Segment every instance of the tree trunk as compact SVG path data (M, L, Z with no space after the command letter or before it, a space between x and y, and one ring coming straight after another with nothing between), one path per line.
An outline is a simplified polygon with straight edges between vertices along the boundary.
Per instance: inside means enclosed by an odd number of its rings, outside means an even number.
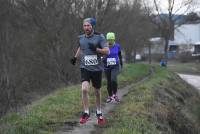
M136 49L134 47L133 52L134 52L133 55L133 63L136 63Z
M165 41L164 54L164 60L167 66L168 58L168 50L169 38L165 37Z
M149 61L149 64L151 64L151 43L148 43L149 53L149 59L148 57Z

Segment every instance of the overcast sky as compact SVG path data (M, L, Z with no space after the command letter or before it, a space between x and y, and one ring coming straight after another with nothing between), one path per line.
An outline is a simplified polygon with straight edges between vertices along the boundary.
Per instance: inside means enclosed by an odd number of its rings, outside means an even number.
M188 14L186 13L194 11L196 12L200 12L200 0L191 0L193 1L191 7L190 5L190 10L187 10L188 6L184 6L183 4L187 1L189 0L175 0L174 8L173 13L180 14ZM167 13L168 5L168 1L170 0L156 0L158 4L160 9L160 13ZM153 7L153 0L144 0L149 3L148 4L148 5L152 5Z

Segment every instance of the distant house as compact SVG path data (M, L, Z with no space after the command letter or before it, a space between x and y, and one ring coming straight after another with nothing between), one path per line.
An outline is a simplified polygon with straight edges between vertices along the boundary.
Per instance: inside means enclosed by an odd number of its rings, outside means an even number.
M168 51L168 58L173 58L177 53L186 52L191 52L192 54L192 56L200 56L200 21L197 20L192 22L187 21L186 16L184 15L173 15L173 20L175 25L174 27L173 40L169 40ZM165 43L163 38L161 37L153 37L155 38L150 38L149 40L151 43L151 53L154 54L164 54L164 47ZM155 22L159 24L160 23L162 23L163 22L159 19L161 18L162 20L167 18L167 15L165 14L161 14L161 16L156 16L154 19ZM144 53L147 54L148 52L148 48L145 48ZM188 23L190 24L185 24Z
M176 29L175 30L175 35L174 40L175 38L174 42L178 45L185 44L195 44L196 42L200 42L200 23L196 23L198 24L184 24L179 27Z
M185 51L189 51L193 53L193 56L198 56L200 53L200 23L195 23L197 24L184 24L177 28L174 32L174 41L170 41L169 44L169 51L173 50L176 51L182 52Z
M161 37L153 37L148 40L151 42L152 46L151 47L151 53L154 54L164 54L164 44L165 46L164 38L162 38L162 34L161 32ZM153 21L157 24L162 25L162 23L168 21L169 17L169 15L167 14L159 14L161 15L156 15L153 17ZM175 25L179 25L185 23L186 19L186 15L177 15L173 14L172 17L172 21L173 21ZM172 57L170 55L175 55L170 53L172 52L173 54L175 50L176 52L177 46L178 45L175 45L173 41L170 41L173 40L174 38L174 31L173 34L169 43L171 45L169 49L170 50L169 54L170 54L168 57ZM145 52L146 54L148 50L146 48Z

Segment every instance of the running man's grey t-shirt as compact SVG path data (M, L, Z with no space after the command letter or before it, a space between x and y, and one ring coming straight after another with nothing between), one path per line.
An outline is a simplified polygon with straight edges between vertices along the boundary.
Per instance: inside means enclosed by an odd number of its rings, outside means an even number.
M100 47L98 48L103 48L108 47L106 40L103 34L95 33L92 36L88 37L85 36L85 34L79 36L79 43L81 52L80 55L81 60L80 64L80 68L83 68L89 71L103 71L103 64L101 59L101 55L96 52L97 51L91 51L93 50L89 49L89 45L94 45Z

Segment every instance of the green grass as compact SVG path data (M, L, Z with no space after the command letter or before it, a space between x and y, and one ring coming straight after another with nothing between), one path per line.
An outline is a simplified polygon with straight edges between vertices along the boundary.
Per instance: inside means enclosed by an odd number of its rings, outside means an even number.
M133 81L135 81L140 79L149 73L150 69L150 66L142 64L137 64L133 65L131 64L126 64L124 69L123 67L123 72L119 77L119 85L122 85L123 86L131 81L135 80Z
M77 123L79 116L82 110L81 93L81 88L80 84L60 89L53 93L37 101L30 105L25 108L26 109L25 114L15 113L10 113L0 120L0 134L33 134L46 133L44 134L52 133L60 126L64 125L65 122L73 123ZM131 65L127 64L129 65L125 65L123 70L119 77L119 83L120 87L132 82L136 81L144 76L148 74L150 67L142 64L137 64ZM106 87L106 83L104 79L102 89L102 98L106 98L107 94ZM91 107L94 108L94 93L90 88L90 97ZM140 120L145 123L145 121Z
M148 107L151 106L155 99L152 90L149 90L153 85L154 82L156 82L166 75L166 73L164 69L160 68L161 69L156 70L159 75L152 79L153 82L146 82L140 86L132 87L132 89L127 96L124 97L123 101L113 112L110 118L109 119L109 126L108 128L104 130L103 134L150 134L154 134L158 133L158 130L157 130L155 125L148 120Z
M193 119L198 118L198 114L199 108L195 107L199 104L200 99L198 95L192 90L190 91L191 87L184 83L174 74L167 71L166 68L162 68L156 65L155 69L155 73L150 79L139 85L131 88L129 95L125 96L122 102L110 115L108 119L108 126L103 128L99 128L103 134L149 134L170 133L175 133L188 130L188 131L192 131L190 127L186 129L187 124L196 126L197 122L191 121L193 116ZM183 109L187 109L187 112L183 112L177 111L175 107L179 107ZM168 122L172 122L175 124L170 126ZM188 115L192 116L190 119ZM198 120L198 125L200 122ZM193 104L192 106L189 104Z
M73 113L79 113L81 109L80 110L81 104L81 99L80 86L70 86L72 87L65 88L60 90L53 94L46 97L45 97L34 104L27 107L26 115L22 116L18 113L12 113L1 119L1 126L6 126L2 128L0 132L6 134L12 134L13 132L17 134L30 133L38 133L39 128L40 129L53 129L48 126L50 124L60 125L67 120L65 119L69 120L74 119L76 115Z
M187 131L184 123L188 122L190 127L191 124L200 124L199 109L196 105L200 103L197 93L192 90L190 91L191 87L181 81L179 77L168 71L168 69L157 66L154 66L155 74L141 84L131 88L129 94L125 96L120 104L111 112L107 118L107 125L104 127L97 126L98 133L109 134L158 134L166 130L166 133L175 133L175 131ZM82 108L80 84L60 89L53 93L41 99L26 107L26 114L15 113L11 113L0 120L0 134L50 134L66 123L77 124ZM150 66L141 64L126 64L123 70L119 77L119 86L122 87L128 84L139 80L149 74ZM92 89L90 89L90 105L91 109L95 109L94 98L94 93ZM103 79L102 96L103 100L107 97L106 85L106 81ZM180 113L175 110L177 106L184 110ZM174 126L170 127L168 122L173 122ZM194 119L193 122L186 118ZM174 130L175 127L178 130Z

